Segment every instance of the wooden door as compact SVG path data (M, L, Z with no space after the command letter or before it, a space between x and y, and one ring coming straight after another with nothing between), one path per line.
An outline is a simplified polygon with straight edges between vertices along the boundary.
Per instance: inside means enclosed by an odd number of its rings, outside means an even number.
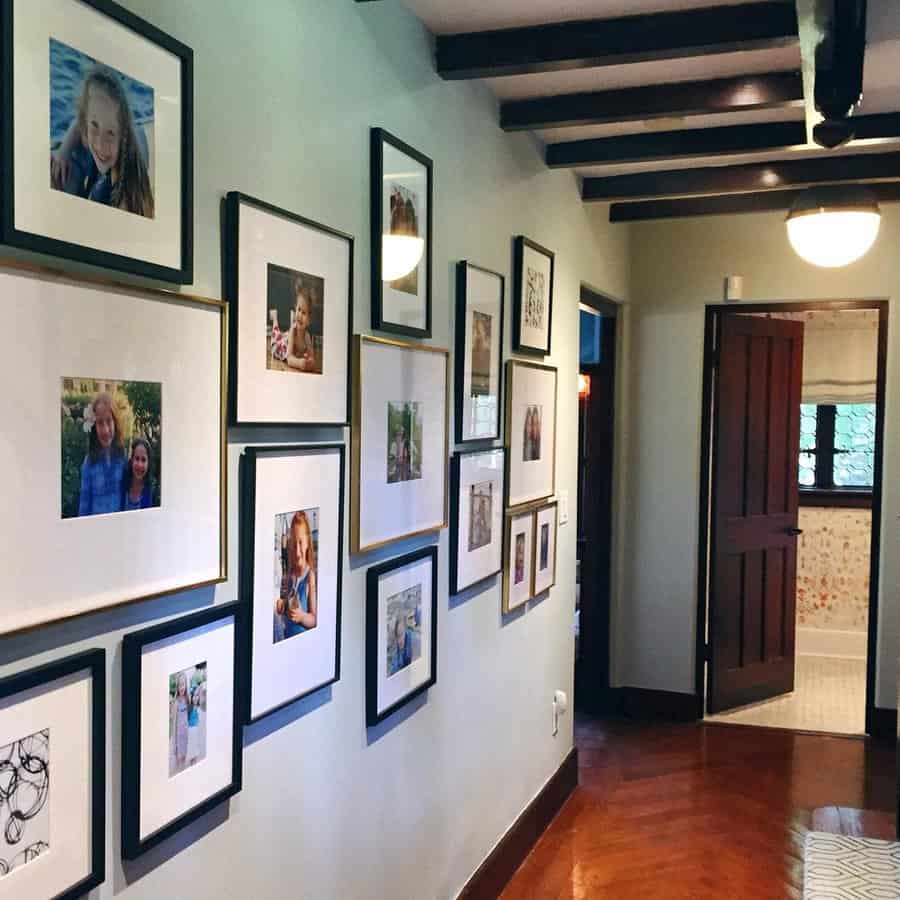
M799 438L802 368L803 328L802 322L723 313L718 342L713 433L713 456L710 533L708 710L712 713L793 691L794 681Z

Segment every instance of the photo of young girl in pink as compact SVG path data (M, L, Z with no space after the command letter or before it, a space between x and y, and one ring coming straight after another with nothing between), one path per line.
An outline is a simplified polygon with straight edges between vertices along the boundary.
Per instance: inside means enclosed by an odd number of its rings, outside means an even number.
M305 374L323 374L323 316L324 279L269 263L267 270L267 369Z
M51 96L51 143L50 182L53 189L149 218L156 216L151 168L150 138L153 132L153 89L90 58L74 48L50 39ZM141 110L140 122L136 117L135 107Z
M169 676L169 777L173 777L204 759L206 755L206 711L207 665L205 661Z

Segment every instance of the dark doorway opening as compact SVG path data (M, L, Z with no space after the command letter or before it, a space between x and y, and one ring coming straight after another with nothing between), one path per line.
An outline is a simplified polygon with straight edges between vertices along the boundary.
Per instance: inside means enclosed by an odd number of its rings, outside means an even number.
M876 320L874 432L870 485L871 531L869 543L867 647L865 667L865 731L871 734L874 728L879 564L888 306L886 300L722 305L707 306L704 362L696 688L701 713L730 706L714 696L723 686L738 699L745 693L747 702L779 693L765 682L763 668L784 664L790 691L793 685L795 647L793 633L785 640L767 640L773 617L767 616L773 571L766 546L751 542L751 526L756 529L773 510L772 495L780 496L779 480L770 473L771 449L790 432L798 432L801 409L789 409L790 421L772 427L772 414L789 392L787 375L775 375L777 341L785 336L768 335L769 350L752 330L771 330L782 319L812 314L870 311ZM835 443L835 406L822 404L804 410L811 424L813 445L806 452L806 464L815 471L803 478L804 438L793 433L789 455L801 457L800 477L795 466L785 485L790 491L785 514L772 533L786 534L785 545L803 533L795 521L799 494L801 506L865 506L853 490L841 489L835 477L837 455L843 451ZM760 631L766 649L758 661L744 645ZM792 594L780 628L794 627ZM788 563L773 573L787 583ZM804 369L804 395L808 383Z
M614 446L617 303L582 285L580 309L580 333L577 528L575 703L579 709L594 712L604 711L611 707L610 676L610 633L613 467Z

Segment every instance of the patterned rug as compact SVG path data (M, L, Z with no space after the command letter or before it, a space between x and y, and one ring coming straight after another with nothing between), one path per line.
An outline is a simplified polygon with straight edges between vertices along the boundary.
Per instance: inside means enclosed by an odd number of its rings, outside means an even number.
M900 896L900 843L873 839L816 832L810 832L806 837L804 852L804 900L898 900Z

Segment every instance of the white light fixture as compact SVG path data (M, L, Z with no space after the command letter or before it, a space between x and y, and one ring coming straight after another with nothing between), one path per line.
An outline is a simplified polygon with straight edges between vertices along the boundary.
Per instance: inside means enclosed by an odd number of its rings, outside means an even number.
M423 238L398 234L389 234L385 233L382 237L382 281L391 282L401 278L413 271L419 263L423 255L425 242Z
M850 264L865 255L874 243L879 231L881 216L877 200L872 192L861 186L834 185L807 189L798 196L791 208L786 221L789 239L794 249L804 260L821 267L835 268Z

